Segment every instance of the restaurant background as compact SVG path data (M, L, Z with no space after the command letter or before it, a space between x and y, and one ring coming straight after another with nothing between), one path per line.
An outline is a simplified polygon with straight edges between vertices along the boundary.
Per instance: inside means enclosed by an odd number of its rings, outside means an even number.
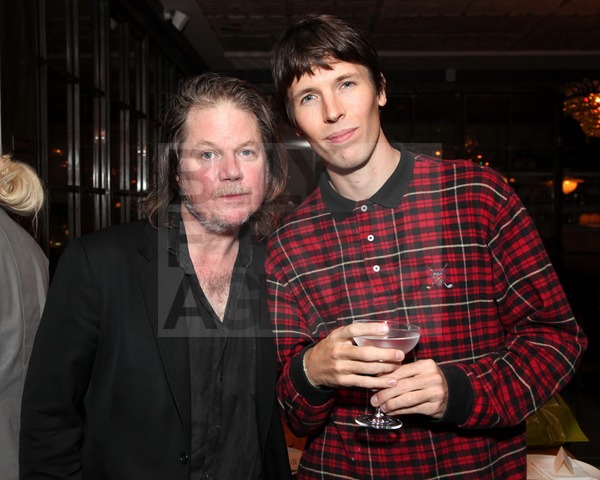
M0 146L36 168L48 187L49 201L38 229L38 241L51 260L52 270L69 238L139 217L135 206L147 184L160 132L160 107L182 77L204 71L227 72L256 84L267 96L273 92L268 65L269 48L289 21L299 15L315 11L337 15L368 31L382 57L386 70L388 102L381 114L388 138L409 144L412 149L447 158L467 158L498 170L518 193L535 221L568 294L577 317L590 337L590 349L575 381L565 394L590 442L570 446L583 460L599 465L600 457L599 405L600 251L600 2L594 0L356 0L338 1L266 0L224 1L202 0L34 0L16 2L0 0ZM288 188L281 200L282 208L293 208L314 188L321 169L320 160L292 132L286 137L291 159ZM572 111L591 111L582 128Z

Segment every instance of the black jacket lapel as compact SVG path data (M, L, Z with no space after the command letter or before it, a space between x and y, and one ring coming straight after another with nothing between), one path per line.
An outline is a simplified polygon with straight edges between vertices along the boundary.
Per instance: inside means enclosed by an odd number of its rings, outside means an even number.
M183 310L184 293L183 288L183 271L176 263L167 250L168 230L163 228L158 230L148 225L139 244L139 251L150 261L139 271L139 278L151 327L161 356L166 377L189 444L191 431L190 383L188 339L186 335L187 330L184 318L179 315Z
M249 269L250 281L250 285L258 285L259 291L259 313L257 333L257 366L258 370L256 390L257 394L257 418L261 445L265 446L272 417L274 398L273 392L276 379L275 348L273 342L271 325L267 307L266 281L263 267L265 258L263 246L253 246L253 262L255 268ZM265 398L266 392L269 394L269 398Z

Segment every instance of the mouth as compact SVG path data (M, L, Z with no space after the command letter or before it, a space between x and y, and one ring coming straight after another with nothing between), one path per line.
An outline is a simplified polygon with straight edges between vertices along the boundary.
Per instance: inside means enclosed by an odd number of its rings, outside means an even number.
M226 195L218 197L217 196L218 200L228 203L237 204L240 202L244 201L245 203L245 199L246 195L238 194L234 195Z
M354 134L357 128L349 128L351 129L346 129L338 131L326 137L325 136L325 140L332 143L337 144L343 143L349 140Z

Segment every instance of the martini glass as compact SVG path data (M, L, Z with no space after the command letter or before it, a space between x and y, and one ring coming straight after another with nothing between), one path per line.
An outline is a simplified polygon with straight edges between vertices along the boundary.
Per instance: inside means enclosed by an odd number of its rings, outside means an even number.
M406 354L412 350L417 344L420 338L420 327L414 324L402 323L397 324L389 324L389 330L386 336L362 336L354 337L354 341L359 347L370 346L381 348L387 348L401 350ZM387 416L378 406L373 413L359 416L355 418L355 422L359 425L366 427L375 429L388 430L398 429L402 427L402 421L395 417ZM359 320L361 323L365 320Z

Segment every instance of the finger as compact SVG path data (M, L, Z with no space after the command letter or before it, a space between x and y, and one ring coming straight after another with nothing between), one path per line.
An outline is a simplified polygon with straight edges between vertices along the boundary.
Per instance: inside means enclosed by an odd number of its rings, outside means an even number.
M410 415L415 414L426 415L435 418L440 418L444 415L441 414L442 408L440 404L436 402L422 402L410 407L391 409L388 408L386 403L381 407L382 411L387 414L392 416L403 415Z
M437 375L423 375L406 380L399 380L396 386L381 390L372 396L371 403L375 406L381 407L384 412L392 414L398 414L419 413L433 416L440 419L445 410L447 403L447 386L443 380Z
M375 336L381 336L385 335L389 332L389 328L388 324L384 322L362 321L356 321L346 327L349 334L353 337L374 335Z
M371 397L371 402L373 406L380 406L400 397L406 395L415 391L415 386L411 384L404 380L397 380L395 385L389 388L382 389L376 393ZM386 376L386 378L394 378L396 377L390 376Z
M381 409L386 413L391 415L412 414L418 413L434 417L441 418L445 409L446 404L441 396L431 394L434 392L420 391L418 392L411 392L400 396L380 405Z
M399 380L407 379L421 375L435 375L437 374L442 375L440 370L433 360L427 359L429 360L421 360L400 365L392 375Z
M348 375L343 382L345 386L352 387L356 387L364 389L373 390L377 390L386 389L392 387L396 384L397 380L393 378L389 377L377 377L358 375Z
M394 410L412 407L424 402L430 401L430 393L426 392L423 390L416 390L404 391L398 384L386 389L382 389L375 393L371 398L371 404L376 407L384 407L389 410Z
M424 374L406 378L398 378L396 370L388 377L396 378L398 381L395 387L383 390L379 392L373 397L372 401L378 404L388 403L392 400L401 397L406 401L412 397L406 395L415 394L421 395L420 399L424 401L443 397L447 389L446 384L441 376L434 374ZM423 398L423 395L429 395L429 397Z
M385 376L394 380L394 386L399 381L392 374L397 367L397 363L379 362L369 362L351 361L346 364L347 373L351 374L366 375L375 377L376 376Z
M361 347L355 346L347 351L354 359L363 362L368 362L393 363L397 369L398 365L405 359L405 354L401 350L389 349L367 346L369 347Z

